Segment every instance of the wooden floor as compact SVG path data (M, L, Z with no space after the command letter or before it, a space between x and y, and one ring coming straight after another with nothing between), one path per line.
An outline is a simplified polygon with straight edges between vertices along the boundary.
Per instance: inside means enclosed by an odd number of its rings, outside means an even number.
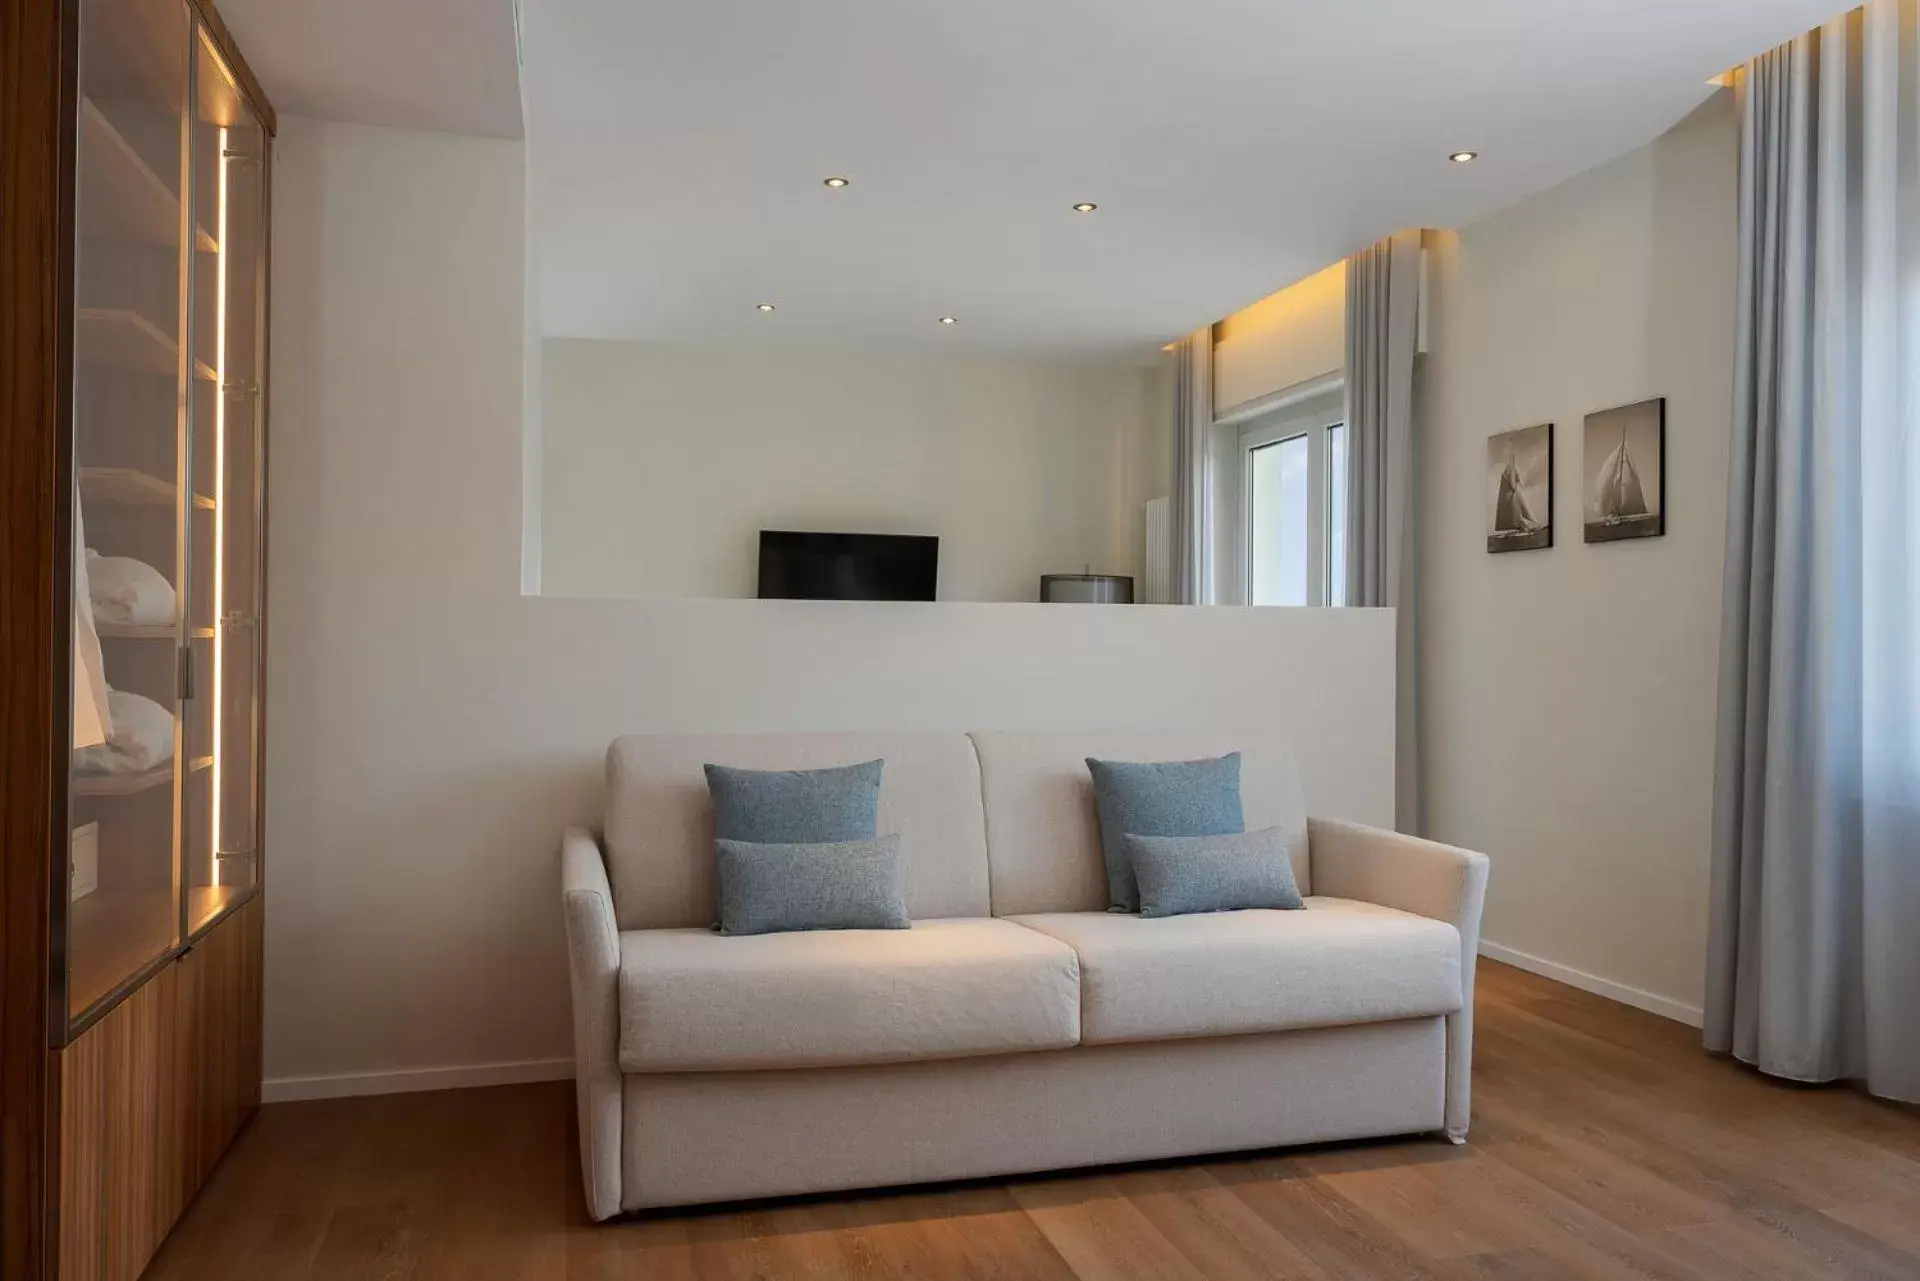
M1783 1087L1701 1053L1693 1030L1487 962L1480 978L1473 1137L1465 1148L1433 1140L1328 1147L971 1185L684 1213L594 1227L584 1220L572 1139L572 1091L562 1084L269 1106L239 1142L147 1273L152 1281L664 1279L837 1278L1169 1278L1218 1280L1303 1278L1838 1277L1920 1278L1920 1115L1848 1091Z

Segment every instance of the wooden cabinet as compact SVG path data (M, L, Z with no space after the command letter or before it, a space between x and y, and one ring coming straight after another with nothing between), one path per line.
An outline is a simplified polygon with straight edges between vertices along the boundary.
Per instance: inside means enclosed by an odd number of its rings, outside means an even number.
M259 1102L262 903L268 264L273 113L208 0L22 0L0 22L3 296L0 303L0 801L0 1274L43 1281L135 1278Z
M226 916L191 949L166 965L58 1054L62 1097L59 1274L63 1281L134 1281L259 1102L261 905L257 897Z

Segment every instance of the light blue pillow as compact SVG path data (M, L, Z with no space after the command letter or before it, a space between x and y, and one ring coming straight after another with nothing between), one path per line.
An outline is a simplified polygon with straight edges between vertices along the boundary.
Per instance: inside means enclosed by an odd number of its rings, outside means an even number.
M708 764L704 767L713 807L715 839L771 844L808 844L873 840L877 832L877 807L884 761L876 760L859 764L824 769L763 771Z
M1145 918L1246 909L1301 909L1304 905L1298 891L1283 829L1277 826L1246 833L1191 837L1163 837L1128 834L1125 839L1139 890L1139 914Z
M721 934L742 935L808 930L909 928L898 834L867 841L805 844L759 844L727 839L716 841L717 893Z
M1138 889L1124 839L1127 834L1154 836L1205 836L1244 832L1244 820L1240 792L1241 755L1235 752L1219 758L1181 762L1139 763L1086 759L1095 790L1102 845L1110 892L1110 911L1138 911Z

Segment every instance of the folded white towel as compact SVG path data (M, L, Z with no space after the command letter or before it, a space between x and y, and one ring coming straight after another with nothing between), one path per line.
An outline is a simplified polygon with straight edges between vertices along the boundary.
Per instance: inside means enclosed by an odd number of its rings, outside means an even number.
M177 600L174 588L159 571L137 559L101 555L88 548L87 570L88 586L94 615L99 622L123 625L166 625L175 622Z
M75 766L82 772L96 774L118 774L137 773L157 767L172 758L174 751L174 716L165 707L143 696L119 690L108 690L108 706L111 731L106 743L80 749L74 755Z

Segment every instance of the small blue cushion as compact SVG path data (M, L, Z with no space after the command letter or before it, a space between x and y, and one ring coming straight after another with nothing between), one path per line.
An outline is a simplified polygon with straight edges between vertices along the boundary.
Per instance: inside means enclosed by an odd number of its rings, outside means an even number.
M1125 838L1139 890L1140 915L1145 918L1246 909L1301 909L1304 905L1297 888L1283 829L1274 827L1248 833L1193 837L1160 837L1129 834Z
M718 839L716 869L720 932L731 936L806 930L841 929L909 929L898 834L867 841L808 844L758 844L726 839Z
M1240 791L1241 755L1237 752L1218 758L1183 762L1139 763L1086 759L1093 780L1110 894L1110 910L1128 912L1139 910L1138 888L1124 837L1130 834L1153 836L1212 836L1245 831Z
M715 839L768 844L809 844L871 840L876 836L878 802L884 761L876 760L854 765L816 770L761 771L710 764L704 766L713 807Z

